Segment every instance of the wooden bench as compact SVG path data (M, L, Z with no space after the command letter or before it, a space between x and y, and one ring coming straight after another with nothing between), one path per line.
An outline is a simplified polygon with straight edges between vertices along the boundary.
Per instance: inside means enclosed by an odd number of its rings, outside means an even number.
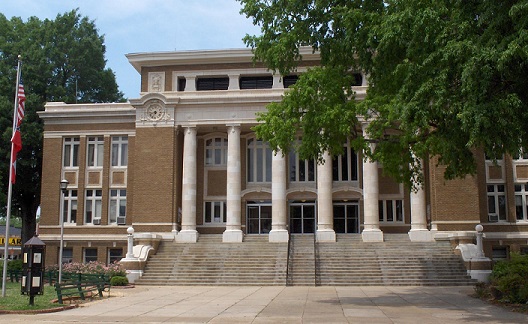
M90 277L86 278L81 278L81 280L65 280L61 283L55 283L55 289L57 293L58 302L63 305L64 299L78 296L81 300L85 300L87 296L88 297L93 297L96 295L103 298L103 291L111 286L109 284L104 278L100 277Z

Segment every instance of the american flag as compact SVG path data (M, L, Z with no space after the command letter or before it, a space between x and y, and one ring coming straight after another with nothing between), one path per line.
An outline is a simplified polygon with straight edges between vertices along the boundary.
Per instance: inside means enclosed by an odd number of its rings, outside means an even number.
M20 126L24 117L25 111L25 100L26 100L24 88L21 77L17 89L17 100L18 104L16 110L16 114L15 118L16 122L15 129L11 140L12 144L11 161L11 167L12 169L10 182L14 184L16 180L16 161L18 152L22 149L22 143L20 130Z

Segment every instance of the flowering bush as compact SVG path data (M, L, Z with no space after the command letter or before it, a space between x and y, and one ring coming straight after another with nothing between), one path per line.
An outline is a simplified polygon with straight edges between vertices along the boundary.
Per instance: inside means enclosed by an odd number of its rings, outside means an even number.
M72 273L95 274L103 274L110 278L114 276L126 276L126 272L119 263L113 263L107 266L103 263L95 261L85 263L80 263L76 262L68 263L63 264L63 268L62 271L66 273ZM46 267L46 271L58 271L58 266L56 265Z

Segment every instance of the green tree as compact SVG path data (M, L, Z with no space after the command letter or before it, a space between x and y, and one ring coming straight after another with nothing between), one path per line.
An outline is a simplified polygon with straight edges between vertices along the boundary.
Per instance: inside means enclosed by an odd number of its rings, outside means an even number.
M53 101L61 101L69 103L110 102L123 101L123 94L119 91L113 71L106 67L104 37L99 35L95 24L86 17L82 17L76 10L56 16L55 20L41 20L33 16L25 22L15 16L9 20L0 13L0 127L2 131L0 139L0 155L4 157L0 162L0 182L3 188L8 188L10 145L15 92L17 57L21 55L23 64L21 70L26 94L25 115L21 128L23 148L18 155L16 183L13 187L12 210L17 210L22 220L22 238L24 242L34 234L36 223L36 212L40 202L40 196L42 161L42 143L43 125L36 112L43 110L46 102ZM6 190L1 190L0 197L1 205L6 206Z
M256 60L264 61L271 69L285 75L294 72L302 58L299 49L307 45L321 54L321 64L301 76L295 87L286 93L281 102L271 104L259 118L263 123L256 127L257 135L269 142L273 149L290 150L295 136L302 130L303 142L297 149L304 158L320 158L323 151L339 155L342 142L349 136L355 149L382 163L385 172L410 185L417 180L422 181L420 174L420 160L435 156L446 167L445 178L463 177L476 171L475 152L483 152L496 159L507 153L516 156L521 148L528 148L528 1L460 0L364 0L350 1L328 0L239 0L243 6L241 12L253 19L254 24L261 26L261 36L245 36L245 43L254 49ZM369 85L365 101L355 102L350 73L360 70L368 75ZM359 131L362 121L369 121L366 140Z

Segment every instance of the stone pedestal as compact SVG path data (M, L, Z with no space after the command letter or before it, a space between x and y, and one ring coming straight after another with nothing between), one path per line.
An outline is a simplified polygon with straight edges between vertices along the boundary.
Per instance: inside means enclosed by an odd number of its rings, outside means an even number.
M181 230L176 237L176 242L185 243L196 243L198 239L198 232L195 230Z
M379 229L371 229L369 230L363 230L362 233L362 240L365 242L382 242L384 241L383 232Z
M269 242L288 242L289 237L288 235L288 231L279 229L280 230L271 230L269 233Z

